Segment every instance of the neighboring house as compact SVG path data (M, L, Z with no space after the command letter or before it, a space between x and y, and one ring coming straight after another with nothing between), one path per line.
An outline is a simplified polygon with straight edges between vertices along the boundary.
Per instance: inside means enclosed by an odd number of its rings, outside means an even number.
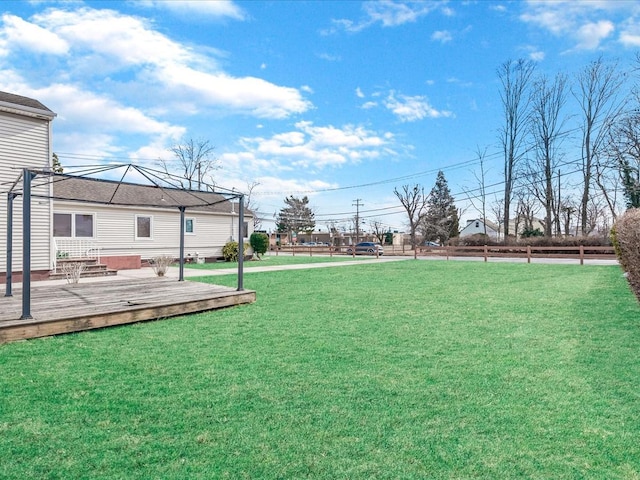
M518 216L520 217L513 218L509 220L509 229L510 235L514 235L516 232L516 225L517 227L517 236L519 237L522 233L525 228L527 221L524 216ZM538 229L542 232L544 232L544 221L535 217L533 217L531 221L531 229Z
M56 176L53 180L53 235L57 256L64 256L66 245L72 245L73 241L84 242L92 249L99 249L101 262L112 268L137 268L142 261L161 255L179 256L180 230L180 206L185 207L185 221L184 252L187 259L222 257L222 248L227 242L239 239L238 204L217 193L185 190L69 176ZM247 242L253 226L252 213L245 209L243 240Z
M40 170L49 168L52 153L51 136L51 124L56 114L37 100L0 91L0 282L6 277L7 225L7 193L19 178L23 168L31 168ZM31 206L32 224L31 271L47 274L51 264L51 221L52 211L50 201L33 201ZM16 197L13 202L14 209L12 271L22 272L22 197ZM50 196L50 185L46 183L33 182L32 193L44 197ZM16 185L16 190L22 191L21 182Z
M185 257L221 257L223 245L231 240L238 240L238 205L219 194L208 192L197 192L69 176L49 176L52 155L51 124L56 114L36 100L0 91L0 283L5 282L7 265L7 192L22 192L21 172L26 168L41 172L32 182L31 221L31 277L46 278L55 265L57 256L64 258L75 244L100 253L101 261L112 268L134 268L140 266L140 262L162 254L178 257L180 238L180 206L185 207ZM17 274L22 273L22 195L13 199L12 271ZM245 210L244 238L247 242L253 225L251 212Z
M489 238L493 240L497 240L498 236L498 227L493 223L489 221L485 221L482 219L473 219L471 220L467 220L467 225L459 232L459 237L465 237L477 234L486 234Z

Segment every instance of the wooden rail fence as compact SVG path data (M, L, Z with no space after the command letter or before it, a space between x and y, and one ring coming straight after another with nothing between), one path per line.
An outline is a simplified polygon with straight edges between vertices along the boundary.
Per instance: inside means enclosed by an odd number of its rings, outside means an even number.
M601 259L616 260L615 249L611 246L490 246L484 245L482 246L457 246L435 247L417 247L417 255L443 255L447 257L463 257L467 256L478 257L483 257L485 262L491 257L526 258L529 264L532 258L554 258L579 259L581 266L586 259Z
M615 249L611 246L490 246L486 245L480 246L454 246L432 247L421 246L414 250L409 246L392 246L384 245L384 255L440 256L449 259L449 257L483 257L485 262L491 257L518 258L526 258L529 264L533 258L551 258L578 259L582 266L586 260L602 259L616 260ZM271 254L276 255L283 253L305 256L322 255L341 255L356 256L354 251L348 252L349 247L315 246L295 245L297 246L284 246L272 249Z

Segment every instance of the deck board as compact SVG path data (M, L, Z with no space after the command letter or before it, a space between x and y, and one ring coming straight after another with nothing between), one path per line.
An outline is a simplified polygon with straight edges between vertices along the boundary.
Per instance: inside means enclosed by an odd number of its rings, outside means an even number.
M66 285L39 285L31 288L31 319L22 319L22 299L21 290L15 290L12 297L0 297L0 343L23 339L39 337L156 319L223 308L256 301L255 291L239 291L232 288L195 282L178 282L173 279L153 278Z

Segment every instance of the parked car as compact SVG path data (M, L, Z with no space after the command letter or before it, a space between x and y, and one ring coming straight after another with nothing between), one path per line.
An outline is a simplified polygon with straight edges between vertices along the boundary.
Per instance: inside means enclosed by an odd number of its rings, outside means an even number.
M424 244L424 246L433 247L439 247L440 245L439 243L431 241L425 241Z
M382 245L372 242L361 242L355 245L355 254L374 254L383 255L384 251ZM347 252L349 254L353 254L353 247L348 247Z

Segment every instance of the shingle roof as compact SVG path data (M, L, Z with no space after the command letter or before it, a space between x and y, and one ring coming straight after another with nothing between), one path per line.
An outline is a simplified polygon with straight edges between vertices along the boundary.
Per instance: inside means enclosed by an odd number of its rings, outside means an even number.
M50 109L37 100L30 98L6 92L0 91L0 102L4 102L25 107L41 110L53 113Z
M183 206L189 210L193 210L228 214L233 211L230 201L222 195L217 193L185 190L155 186L149 186L113 181L63 175L57 175L53 178L53 195L54 199L127 206L145 206L159 208L177 208ZM251 212L245 210L245 214L252 216Z

